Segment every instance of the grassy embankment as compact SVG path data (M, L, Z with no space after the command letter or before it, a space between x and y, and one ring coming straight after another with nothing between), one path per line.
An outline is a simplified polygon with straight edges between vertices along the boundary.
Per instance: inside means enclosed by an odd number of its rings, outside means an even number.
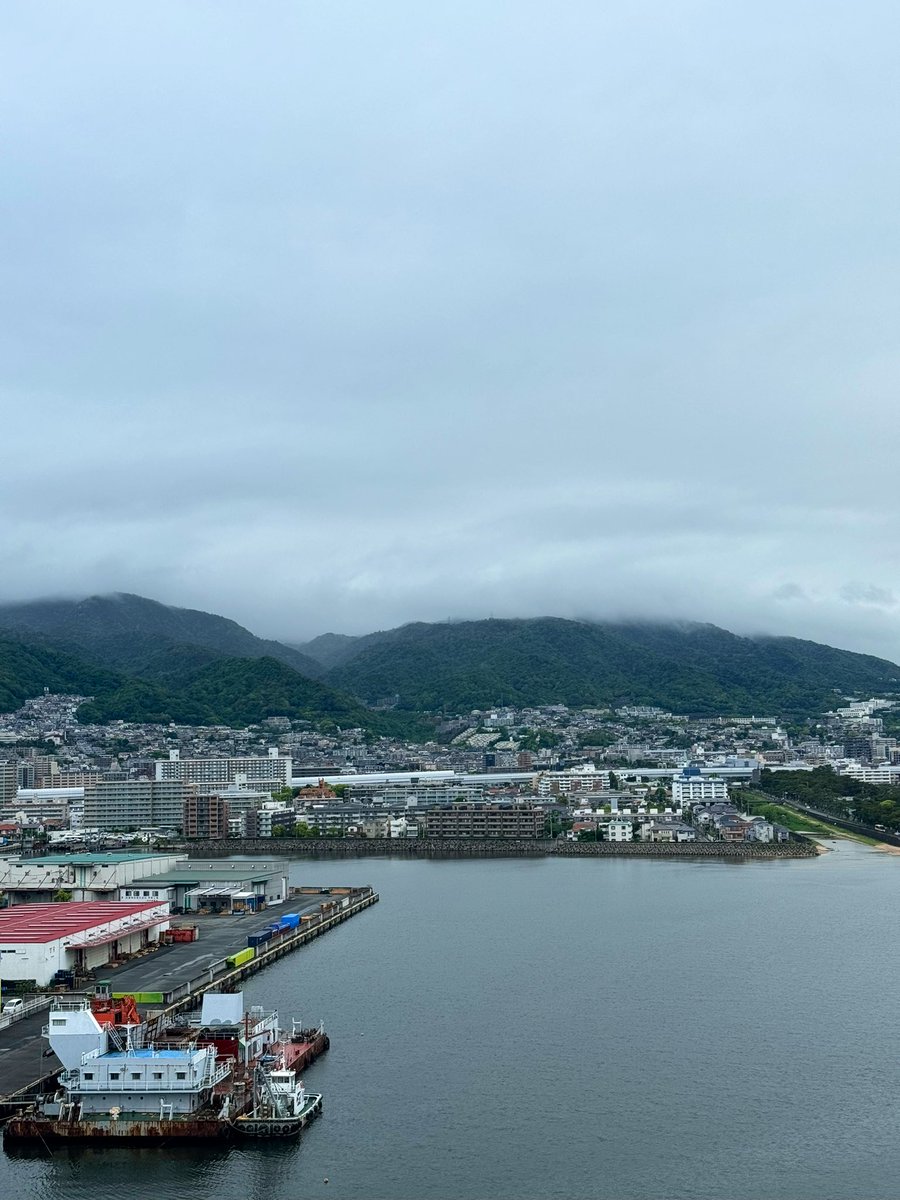
M877 839L843 829L816 818L800 813L771 801L762 793L746 791L742 795L746 809L753 815L760 815L795 832L812 834L820 836L843 837L870 845L882 845Z

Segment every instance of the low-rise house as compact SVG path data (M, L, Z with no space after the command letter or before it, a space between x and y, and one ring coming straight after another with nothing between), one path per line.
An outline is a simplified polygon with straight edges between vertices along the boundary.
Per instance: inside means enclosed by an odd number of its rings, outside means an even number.
M624 842L633 840L633 826L630 819L611 819L606 826L606 840L613 842Z

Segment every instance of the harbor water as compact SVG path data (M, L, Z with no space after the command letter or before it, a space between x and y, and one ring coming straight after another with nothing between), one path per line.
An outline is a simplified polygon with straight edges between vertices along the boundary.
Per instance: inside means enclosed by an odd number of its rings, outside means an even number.
M0 1156L0 1194L22 1200L96 1200L164 1196L171 1200L310 1200L426 1200L500 1198L797 1200L896 1197L900 1192L900 1056L896 1050L897 934L900 857L842 841L820 859L753 863L572 859L295 861L294 883L373 883L381 903L247 982L246 997L309 1023L325 1019L333 1048L305 1075L308 1088L325 1093L325 1111L296 1144L105 1151L33 1148L25 1157Z

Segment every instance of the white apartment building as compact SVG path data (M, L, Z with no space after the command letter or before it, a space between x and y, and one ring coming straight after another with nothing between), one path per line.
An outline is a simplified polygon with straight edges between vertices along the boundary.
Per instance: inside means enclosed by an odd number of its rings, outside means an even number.
M865 766L852 761L840 769L840 774L863 782L881 785L897 785L900 781L900 765Z
M609 772L598 770L592 762L565 770L544 772L539 776L537 788L539 796L544 797L555 795L570 795L577 792L588 792L609 790L610 784Z
M615 842L623 842L633 840L633 826L631 820L617 819L611 819L606 826L606 837L608 841Z
M169 759L156 762L156 780L199 784L205 789L241 784L270 792L291 785L293 764L290 757L280 755L278 750L272 747L267 756L182 759L178 750L170 750Z
M703 776L698 773L687 772L674 776L672 782L672 807L677 811L694 804L724 802L728 800L729 795L727 782L723 779L715 776Z

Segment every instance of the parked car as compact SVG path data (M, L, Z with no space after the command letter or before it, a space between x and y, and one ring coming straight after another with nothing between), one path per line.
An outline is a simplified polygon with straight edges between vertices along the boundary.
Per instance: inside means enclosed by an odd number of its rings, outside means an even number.
M11 1014L19 1012L24 1008L24 1000L20 998L15 998L5 1002L3 1005L2 1012L3 1015Z

